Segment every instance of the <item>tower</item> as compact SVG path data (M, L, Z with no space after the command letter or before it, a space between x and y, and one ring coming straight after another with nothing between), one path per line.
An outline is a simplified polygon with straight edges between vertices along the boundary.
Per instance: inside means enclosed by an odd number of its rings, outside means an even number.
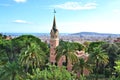
M55 59L56 56L55 53L56 49L55 51L56 48L59 44L59 32L57 28L55 27L57 27L56 24L55 14L54 16L53 24L50 34L50 62L53 64L55 64L56 60ZM55 13L55 11L53 12Z

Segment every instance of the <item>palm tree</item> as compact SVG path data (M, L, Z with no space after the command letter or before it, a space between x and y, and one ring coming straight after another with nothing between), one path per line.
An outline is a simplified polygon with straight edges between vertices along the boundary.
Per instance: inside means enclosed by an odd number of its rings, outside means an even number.
M117 60L116 62L115 60L116 66L114 66L116 72L119 78L120 78L120 60Z
M21 51L23 52L20 54L19 60L23 67L25 67L25 71L28 72L29 67L30 68L34 69L38 67L41 67L45 62L45 53L41 50L40 46L36 45L38 44L32 43L26 47L28 48Z
M119 50L120 52L119 47L119 43L107 43L102 46L103 48L104 49L105 49L107 53L109 58L109 62L107 66L105 67L109 70L106 70L108 72L109 71L109 75L107 75L108 77L112 75L112 71L113 73L115 71L114 66L116 65L115 62L118 58L119 60Z
M0 66L0 80L22 80L25 75L23 72L22 68L21 67L18 63L14 61L14 62L9 63L11 62L9 62L5 65L4 66ZM23 74L24 74L24 75L23 76Z
M90 60L88 61L93 61L91 62L95 63L95 68L96 80L98 80L98 73L99 65L102 64L106 64L110 61L108 61L108 56L105 52L101 47L102 46L98 46L98 47L93 48L93 52L91 52L89 58Z
M113 68L115 66L115 62L117 58L117 53L119 49L119 47L115 44L108 44L108 48L107 46L106 51L108 53L109 59L109 63L111 68Z
M75 50L82 51L80 50L85 50L85 46L79 43L75 42L72 43L75 49Z
M92 71L91 68L90 64L87 62L82 58L80 58L78 62L77 62L73 65L73 69L77 74L78 79L79 78L81 74L82 77L84 74L84 70L88 69L86 70Z
M72 43L68 42L61 41L59 46L57 47L56 52L56 61L58 62L62 56L65 56L66 61L66 65L64 66L67 66L68 71L70 69L68 68L71 63L74 63L78 61L78 59L76 55L74 53L74 47Z
M2 61L2 63L7 63L8 62L12 63L13 61L17 61L18 57L18 53L16 51L14 46L14 42L11 40L3 40L1 44L0 45L0 58L1 56L0 61Z

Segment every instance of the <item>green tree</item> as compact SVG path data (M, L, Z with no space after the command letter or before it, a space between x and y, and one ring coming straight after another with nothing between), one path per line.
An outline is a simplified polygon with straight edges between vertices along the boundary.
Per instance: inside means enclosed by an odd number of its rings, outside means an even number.
M0 38L0 77L1 75L0 80L22 80L21 78L25 76L25 73L24 76L16 72L25 72L25 68L27 71L27 67L29 67L29 71L30 70L34 69L38 67L41 68L42 65L45 64L45 61L48 61L46 57L46 56L49 52L49 49L47 45L38 38L34 36L30 35L22 35L22 36L9 40L5 40L4 38ZM28 60L28 64L27 62ZM22 70L21 68L22 66ZM6 77L7 76L9 77Z
M110 74L106 76L108 77L112 75L112 72L114 72L115 61L118 59L118 55L119 55L119 47L116 44L113 43L111 44L111 43L107 43L102 46L104 50L104 48L109 58L109 62L108 65L106 66L106 69L109 68L109 71L108 70L107 71ZM105 71L106 71L106 70Z
M90 54L89 59L91 60L88 60L93 62L94 65L95 63L95 68L96 80L98 80L98 75L99 65L103 64L107 64L108 62L108 58L109 60L108 56L105 52L101 47L102 46L98 46L98 47L93 48L93 52L91 53Z
M88 52L88 47L89 49L90 42L85 41L83 44L85 48L85 52Z
M15 53L17 52L13 49L15 48L13 44L15 43L11 40L2 40L2 43L0 45L0 50L1 48L0 52L2 52L0 54L3 55L4 55L4 59L5 59L10 62L16 61L18 57L18 53Z
M115 60L116 66L114 66L116 72L119 78L120 78L120 60L116 61Z
M75 50L79 50L80 51L85 49L85 48L82 44L75 42L71 43L73 44L73 48L75 48Z
M2 37L2 33L0 33L0 37Z
M87 62L82 58L80 58L78 62L76 62L73 66L73 72L74 70L77 74L77 77L80 78L80 74L82 76L84 76L84 70L86 69L90 71L92 71L90 64Z
M14 62L9 63L11 62L9 62L3 66L0 66L0 80L23 80L23 78L25 74L24 74L22 69L20 65L14 61Z
M40 67L45 64L45 57L46 59L45 54L37 44L33 43L31 43L27 48L26 50L26 48L22 50L22 53L20 55L19 60L23 67L24 66L25 67L25 71L28 72L28 69L32 68L31 69L31 70L36 68L39 67Z
M88 49L88 53L94 52L93 51L94 48L102 45L103 44L105 44L105 42L91 42L89 45Z
M35 43L40 44L41 42L42 41L38 38L32 35L22 35L18 37L17 37L11 40L14 42L14 47L17 49L15 49L19 54L20 52L23 48L25 48L31 44L31 43Z
M60 67L53 65L49 65L47 69L46 67L46 69L41 71L39 68L35 69L33 72L33 74L28 74L28 76L27 80L71 80L75 79L75 78L74 74L72 74L65 69L65 67ZM64 73L64 74L63 75L63 73Z
M66 60L66 65L64 66L68 66L70 60L71 63L74 63L78 61L78 59L76 55L74 54L75 52L74 48L75 49L72 43L68 42L61 41L59 46L57 47L56 52L56 61L60 61L58 60L63 56L65 56Z
M44 52L47 57L49 53L49 49L47 44L43 42L38 38L32 35L22 35L18 37L13 39L15 49L13 49L17 52L15 53L21 53L21 49L22 50L26 48L32 44L30 43L34 43L38 45L36 46L39 46L43 52ZM44 60L46 60L46 62L48 62L48 58Z

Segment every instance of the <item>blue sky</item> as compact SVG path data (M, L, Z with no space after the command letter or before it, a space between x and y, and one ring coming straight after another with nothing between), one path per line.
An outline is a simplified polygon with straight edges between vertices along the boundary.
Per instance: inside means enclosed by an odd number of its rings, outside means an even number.
M57 28L58 28L60 33L74 33L86 31L91 32L110 33L120 33L119 26L120 28L120 0L0 0L0 32L4 33L9 32L26 32L24 33L34 32L45 33L49 33L52 27L54 14L52 10L56 9L56 18Z

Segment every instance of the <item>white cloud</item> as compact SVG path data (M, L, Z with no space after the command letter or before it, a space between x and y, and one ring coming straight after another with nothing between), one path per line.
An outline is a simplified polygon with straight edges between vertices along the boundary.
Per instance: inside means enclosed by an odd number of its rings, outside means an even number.
M67 2L63 4L54 5L51 7L57 8L71 10L82 10L95 9L97 5L96 3L88 3L84 4L84 5L79 2Z
M23 24L31 24L33 23L23 20L15 20L12 22L16 23Z
M27 0L13 0L18 3L23 3L27 2Z

